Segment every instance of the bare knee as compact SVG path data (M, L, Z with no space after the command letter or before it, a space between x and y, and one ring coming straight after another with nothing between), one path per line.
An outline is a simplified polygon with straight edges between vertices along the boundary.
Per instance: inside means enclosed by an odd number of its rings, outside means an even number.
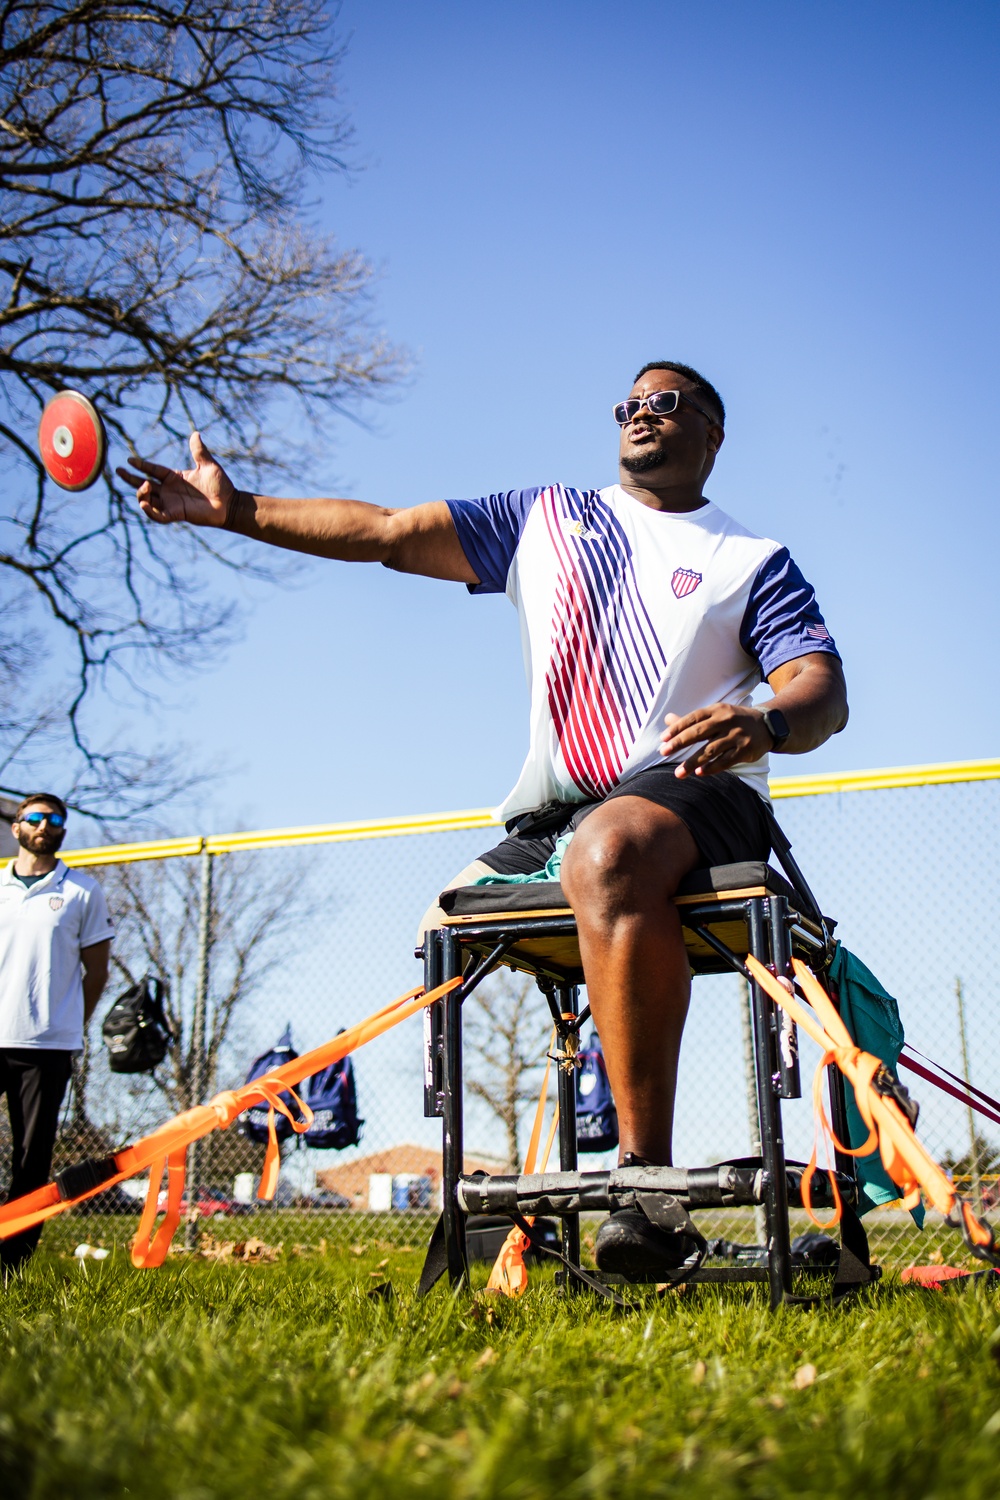
M590 827L591 818L577 830L565 854L560 873L561 882L572 905L577 899L608 892L634 882L642 865L642 850L637 840L619 827Z
M689 831L672 813L636 799L638 809L629 806L633 799L622 798L589 816L576 831L564 857L560 878L568 899L578 914L588 909L597 914L659 906L673 895L683 875L697 864L697 850Z
M570 903L581 920L613 921L619 915L644 909L654 904L660 907L673 891L657 872L643 841L618 828L587 830L585 823L576 833L566 853L561 872L561 881Z

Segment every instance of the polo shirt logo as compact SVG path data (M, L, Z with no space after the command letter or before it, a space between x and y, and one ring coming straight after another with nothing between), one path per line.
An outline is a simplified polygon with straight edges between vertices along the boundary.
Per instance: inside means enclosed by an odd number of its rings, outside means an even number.
M64 897L54 895L49 897L49 900L48 904L53 911L58 911L65 905Z

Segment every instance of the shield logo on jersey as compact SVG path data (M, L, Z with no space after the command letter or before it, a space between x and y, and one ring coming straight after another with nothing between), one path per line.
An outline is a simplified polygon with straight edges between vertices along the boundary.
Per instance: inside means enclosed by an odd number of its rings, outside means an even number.
M671 581L671 587L676 597L680 599L693 593L703 580L703 574L687 568L679 568L674 571Z
M54 911L60 910L65 904L63 897L54 895L49 897L49 906Z

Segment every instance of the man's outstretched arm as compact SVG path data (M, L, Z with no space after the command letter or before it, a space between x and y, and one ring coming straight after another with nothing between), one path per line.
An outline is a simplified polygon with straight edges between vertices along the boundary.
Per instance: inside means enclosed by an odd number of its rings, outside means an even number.
M194 525L230 529L248 537L286 549L344 561L380 562L395 570L466 583L479 582L461 547L448 507L442 500L399 510L348 499L292 499L251 494L237 489L196 433L189 439L195 467L181 472L141 459L131 460L135 471L120 467L118 475L136 487L139 506L150 520L161 525L183 522Z

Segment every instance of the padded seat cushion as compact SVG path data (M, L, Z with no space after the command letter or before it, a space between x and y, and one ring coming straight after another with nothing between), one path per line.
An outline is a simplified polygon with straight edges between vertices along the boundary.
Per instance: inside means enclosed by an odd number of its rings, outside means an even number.
M570 909L560 882L528 882L515 884L500 883L460 887L443 892L439 899L442 908L448 916L469 916L506 911L518 913ZM681 882L677 896L700 896L763 887L770 893L794 898L794 891L786 879L764 862L743 862L693 871Z

